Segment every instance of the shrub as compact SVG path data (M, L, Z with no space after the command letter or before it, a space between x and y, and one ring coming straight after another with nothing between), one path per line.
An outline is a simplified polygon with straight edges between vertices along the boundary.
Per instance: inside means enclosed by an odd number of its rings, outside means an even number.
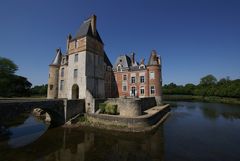
M114 115L118 114L117 113L117 105L109 104L107 104L106 109L105 107L106 113Z
M105 113L105 109L107 104L105 103L100 103L99 105L100 113Z

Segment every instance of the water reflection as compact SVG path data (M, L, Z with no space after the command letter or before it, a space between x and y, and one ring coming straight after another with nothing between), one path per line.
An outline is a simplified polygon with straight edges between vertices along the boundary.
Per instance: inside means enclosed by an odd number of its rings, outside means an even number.
M172 108L171 115L153 134L127 134L89 129L73 129L55 128L49 129L45 132L44 131L46 127L38 126L38 121L31 117L26 119L22 125L15 126L15 130L9 129L11 135L4 141L0 141L0 160L6 161L10 160L27 161L89 161L93 160L100 161L160 161L165 160L169 161L204 160L219 161L217 160L228 161L240 161L239 152L239 148L240 140L239 136L240 130L240 106L233 106L221 104L185 102L176 102L176 107ZM40 131L44 133L40 137ZM23 147L22 141L26 143ZM39 138L32 136L33 135L38 136ZM17 147L18 144L22 145ZM14 140L14 138L19 138Z
M114 135L110 135L104 132L95 131L66 129L60 128L50 129L36 141L26 146L17 149L7 148L3 149L0 153L0 160L15 160L17 155L18 160L28 161L33 160L58 161L66 161L70 160L73 161L102 160L107 161L113 160L117 161L132 160L140 161L151 160L163 160L164 147L162 126L154 135L148 135L140 136L136 137L129 135L130 137L120 134Z

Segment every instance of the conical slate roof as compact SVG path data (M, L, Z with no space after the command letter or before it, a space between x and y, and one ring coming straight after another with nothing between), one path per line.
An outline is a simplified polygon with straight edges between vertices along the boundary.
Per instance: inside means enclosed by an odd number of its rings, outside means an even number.
M60 65L62 56L61 50L59 49L57 49L57 52L55 57L50 65Z

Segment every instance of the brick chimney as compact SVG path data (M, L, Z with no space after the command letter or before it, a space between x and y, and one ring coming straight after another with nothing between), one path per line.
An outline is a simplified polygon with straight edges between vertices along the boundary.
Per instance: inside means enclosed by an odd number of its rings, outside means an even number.
M91 19L91 23L92 31L93 35L96 36L96 15L92 15Z

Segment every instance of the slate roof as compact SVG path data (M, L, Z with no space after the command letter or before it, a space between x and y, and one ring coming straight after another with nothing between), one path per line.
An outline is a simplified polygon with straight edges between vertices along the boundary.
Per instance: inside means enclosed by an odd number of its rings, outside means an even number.
M150 56L149 60L148 65L158 65L158 58L157 54L155 50L153 50L150 55Z
M107 66L113 67L108 57L107 56L107 55L104 51L104 62L105 62Z
M121 64L123 68L130 68L131 64L131 60L129 56L125 55L122 55L118 57L115 63L113 68L116 69L118 68L116 67L120 64Z
M101 43L103 44L103 42L98 32L99 31L96 31L96 35L93 35L91 25L91 18L87 20L82 23L78 31L77 32L75 39L76 38L88 36L92 37L96 39Z
M55 57L50 65L60 65L62 56L61 50L59 49L57 49L57 52Z

